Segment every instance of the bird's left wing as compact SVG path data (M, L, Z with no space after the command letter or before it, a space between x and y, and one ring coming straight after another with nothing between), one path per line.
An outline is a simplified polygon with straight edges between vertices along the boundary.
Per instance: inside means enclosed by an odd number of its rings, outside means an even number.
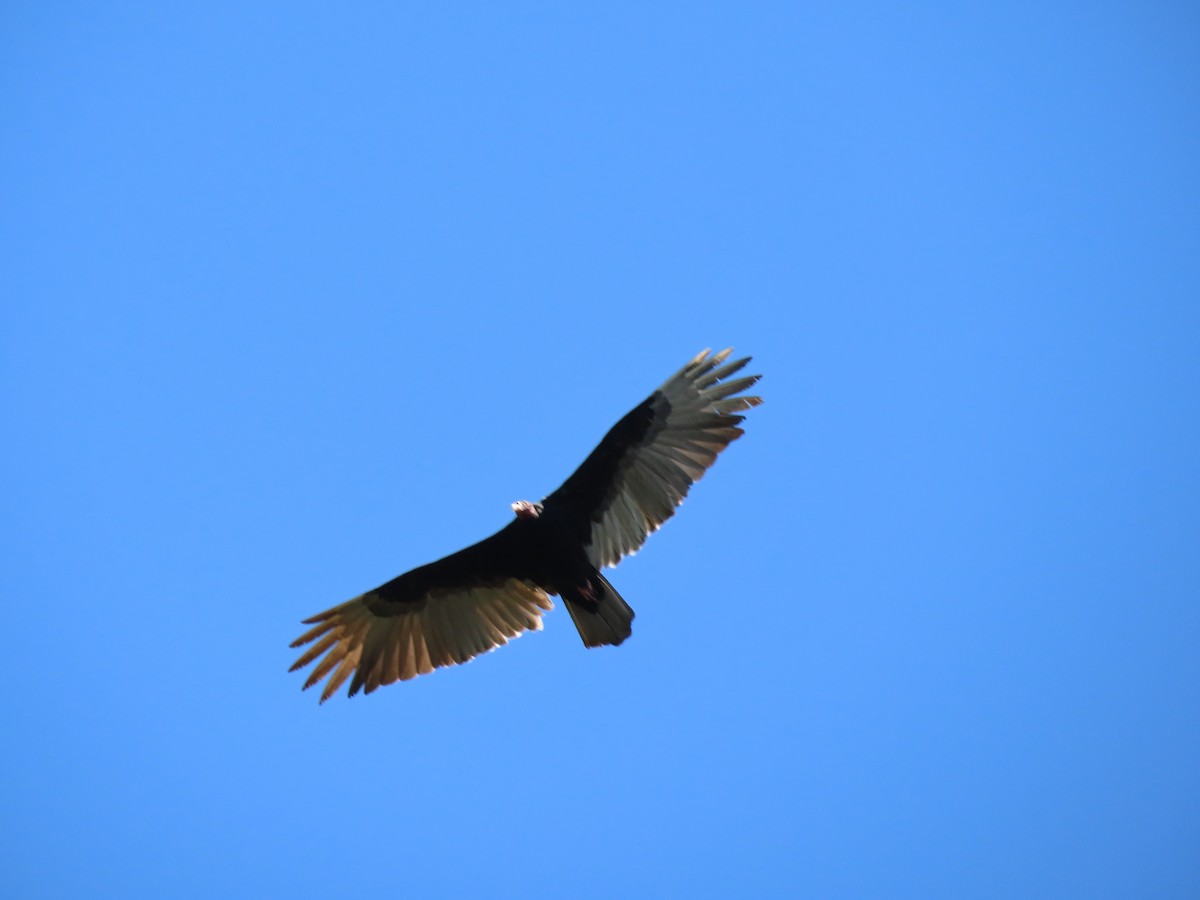
M291 667L292 672L321 659L304 684L305 690L329 676L320 698L323 703L352 675L349 696L431 671L436 668L461 663L500 645L528 630L541 630L541 613L553 607L548 594L531 580L504 574L507 529L449 557L411 571L383 585L305 621L314 626L290 645L295 648L315 642Z
M559 489L545 499L543 506L574 529L594 566L612 566L641 547L647 537L672 515L691 487L715 461L717 455L744 432L738 426L744 417L736 414L762 403L760 397L742 395L761 377L756 375L730 379L750 361L748 357L726 363L730 349L713 354L706 350L688 362L647 399L618 422L583 463Z

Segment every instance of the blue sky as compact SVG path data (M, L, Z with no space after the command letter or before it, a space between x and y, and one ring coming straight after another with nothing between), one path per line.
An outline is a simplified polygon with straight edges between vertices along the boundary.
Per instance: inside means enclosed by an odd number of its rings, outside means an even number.
M8 619L0 883L6 896L823 897L1196 897L1200 885L1200 56L1200 16L1186 3L972 4L248 4L7 4L0 18L0 285L5 469L3 590ZM702 347L728 345L753 355L766 402L674 519L610 577L638 612L633 638L620 648L585 651L560 604L536 633L467 665L323 707L288 669L300 619L495 531L512 502L554 490L614 422Z

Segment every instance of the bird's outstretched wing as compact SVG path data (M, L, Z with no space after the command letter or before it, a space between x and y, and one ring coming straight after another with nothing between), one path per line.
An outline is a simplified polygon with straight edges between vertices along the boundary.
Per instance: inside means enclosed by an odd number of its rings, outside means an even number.
M508 527L481 542L428 565L412 570L373 590L304 621L314 626L290 645L295 648L315 642L291 667L292 672L321 659L303 686L309 688L329 676L320 698L323 703L353 674L348 693L371 693L379 686L413 678L439 667L461 663L507 642L527 630L541 630L541 613L553 607L548 594L531 580L511 575L514 534Z
M738 425L744 417L737 414L761 403L761 397L742 395L761 377L756 375L729 379L750 361L749 357L725 363L732 350L700 353L611 429L598 446L561 487L545 499L542 506L562 521L569 522L595 566L612 566L641 547L648 535L670 518L691 487L713 463L720 452L744 432Z

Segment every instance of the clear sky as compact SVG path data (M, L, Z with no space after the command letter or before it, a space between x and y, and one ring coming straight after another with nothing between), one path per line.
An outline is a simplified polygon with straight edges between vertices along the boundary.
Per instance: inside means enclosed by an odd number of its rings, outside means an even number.
M1196 898L1200 885L1200 13L1188 3L85 4L8 2L0 15L0 268L5 485L0 576L7 627L0 817L0 893L8 897L443 897ZM322 706L288 669L302 618L489 534L510 519L509 502L553 491L616 420L704 346L753 354L765 403L670 523L609 576L639 615L624 647L585 651L560 604L535 633L467 665Z

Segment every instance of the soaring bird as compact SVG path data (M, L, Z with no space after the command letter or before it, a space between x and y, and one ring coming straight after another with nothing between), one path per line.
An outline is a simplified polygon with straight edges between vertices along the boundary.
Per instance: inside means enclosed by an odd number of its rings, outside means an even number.
M616 424L568 480L540 502L518 501L511 505L516 517L494 535L437 561L412 570L303 622L313 626L290 645L294 647L312 644L291 667L291 672L320 660L304 684L305 690L329 676L321 695L322 704L350 677L348 696L468 660L530 630L540 630L542 613L553 608L550 595L560 595L586 647L621 644L632 632L633 611L600 571L639 549L648 536L672 516L692 486L716 460L717 455L742 434L740 413L761 403L761 398L744 394L761 376L730 378L749 362L749 357L726 363L731 349L714 354L703 350Z

